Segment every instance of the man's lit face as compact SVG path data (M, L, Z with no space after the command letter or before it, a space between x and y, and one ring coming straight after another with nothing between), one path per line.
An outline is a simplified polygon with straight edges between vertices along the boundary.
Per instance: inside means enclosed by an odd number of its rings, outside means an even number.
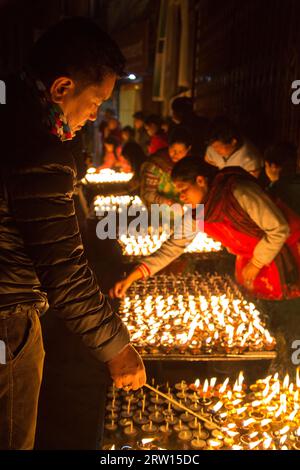
M183 158L186 157L190 149L190 146L188 147L183 143L178 142L177 144L176 142L170 145L168 150L171 160L175 163L179 161Z
M159 128L156 124L152 123L148 123L150 124L146 124L145 127L146 131L150 137L153 137L158 132Z
M198 204L202 204L208 191L208 186L205 178L200 175L195 183L183 181L175 181L175 185L178 192L180 196L180 200L185 204L191 204L194 209Z
M97 115L100 105L110 97L114 87L117 78L115 74L107 75L99 85L90 85L78 93L76 91L76 85L70 88L66 94L62 98L62 100L59 104L63 111L72 132L78 131L85 125L87 121L94 121L97 119Z
M134 128L137 129L141 129L144 125L144 124L143 120L136 118L134 118Z
M225 158L230 156L235 150L236 149L237 141L238 140L234 139L229 143L225 143L221 141L217 140L212 143L211 146L215 152L219 154L220 156L225 157Z

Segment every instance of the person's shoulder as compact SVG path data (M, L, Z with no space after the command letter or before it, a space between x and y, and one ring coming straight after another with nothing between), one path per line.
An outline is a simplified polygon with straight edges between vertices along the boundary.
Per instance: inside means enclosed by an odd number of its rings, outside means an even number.
M262 158L262 154L254 143L248 140L245 140L240 150L244 155L250 159L260 159Z
M206 149L207 161L209 164L209 161L216 162L223 162L222 156L217 153L213 148L212 146L208 146Z

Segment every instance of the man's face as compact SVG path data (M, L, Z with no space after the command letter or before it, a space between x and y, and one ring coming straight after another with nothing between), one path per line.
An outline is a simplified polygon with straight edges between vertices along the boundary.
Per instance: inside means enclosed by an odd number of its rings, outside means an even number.
M219 140L214 141L211 145L211 146L220 156L225 157L225 158L230 156L235 150L236 149L237 141L236 139L231 139L233 140L229 143L225 143Z
M150 124L146 124L145 127L146 131L150 137L154 136L158 131L159 129L157 125L153 123L148 123Z
M185 204L191 204L194 209L198 204L202 204L208 191L208 185L206 180L207 179L201 176L198 176L196 182L194 183L183 181L176 181L175 184L176 188L179 193L181 201Z
M183 158L186 157L190 149L190 147L188 147L183 143L178 142L177 144L176 142L171 145L170 145L168 150L170 158L175 163L179 161Z
M144 125L144 124L143 120L136 118L134 118L134 128L137 129L141 129Z
M111 130L115 130L118 126L118 120L115 118L110 118L108 121L108 129Z
M66 87L62 95L57 99L53 99L53 101L58 103L62 109L72 132L78 131L85 125L87 121L96 121L98 110L102 103L110 97L114 87L117 78L115 74L111 74L106 76L100 84L92 85L88 86L78 93L77 90L78 85L70 79L71 86Z

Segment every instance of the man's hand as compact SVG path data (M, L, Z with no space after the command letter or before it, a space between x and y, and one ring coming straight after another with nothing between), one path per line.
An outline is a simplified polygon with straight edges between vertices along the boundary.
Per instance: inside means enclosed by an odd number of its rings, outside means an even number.
M244 278L244 283L247 288L251 290L253 289L253 283L258 274L260 270L261 269L256 266L250 261L244 268L242 272L243 280Z
M138 353L132 345L128 344L124 349L111 360L107 364L112 378L117 388L123 388L128 391L132 389L136 390L141 387L146 383L146 374L144 366L142 359Z
M110 289L109 294L111 298L124 298L126 292L131 285L133 281L132 281L128 278L125 279L118 282Z

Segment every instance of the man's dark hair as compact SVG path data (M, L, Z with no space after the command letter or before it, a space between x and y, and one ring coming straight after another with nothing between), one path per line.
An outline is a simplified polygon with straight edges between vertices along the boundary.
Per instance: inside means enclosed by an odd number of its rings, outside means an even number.
M34 46L29 56L28 63L29 69L35 77L40 79L48 89L54 80L61 76L69 77L79 82L81 87L85 87L93 84L99 84L109 73L114 73L118 76L124 75L125 60L118 46L107 33L103 31L91 20L87 18L77 17L62 20L47 31L40 37Z
M214 119L210 127L208 134L208 139L207 144L209 145L216 141L220 141L225 144L230 144L234 138L236 139L239 146L243 144L243 138L241 133L237 126L233 122L227 118L222 116L223 117L218 117Z
M171 106L172 106L172 110L178 115L183 117L183 116L191 114L193 111L193 102L192 98L186 97L179 97L175 99L174 99Z
M142 111L138 111L134 113L133 116L134 119L138 119L143 121L145 120L145 116L143 112Z
M183 127L177 127L171 131L169 138L169 146L175 143L181 143L185 145L187 147L191 146L192 142L192 138L191 134L187 128Z
M209 182L213 179L217 172L217 170L212 166L203 161L198 158L188 156L176 163L173 169L171 174L172 180L177 181L181 181L186 182L195 183L197 176L203 176L207 178Z
M160 129L162 121L162 120L160 116L156 114L152 114L148 116L147 116L144 121L146 125L156 124Z

